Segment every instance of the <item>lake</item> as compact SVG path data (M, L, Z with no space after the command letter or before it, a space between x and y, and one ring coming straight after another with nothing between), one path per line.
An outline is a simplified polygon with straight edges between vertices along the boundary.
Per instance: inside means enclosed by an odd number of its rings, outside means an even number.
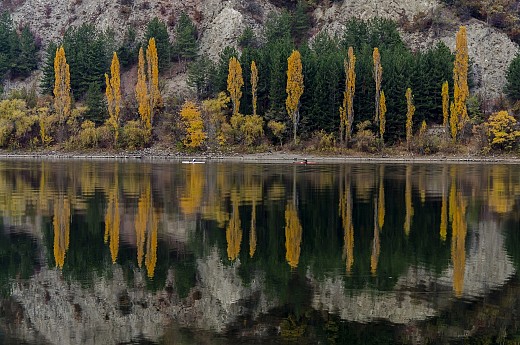
M346 164L285 164L214 162L203 164L157 163L113 161L1 159L0 164L0 343L9 344L259 344L272 343L327 344L446 343L518 343L520 336L520 281L517 272L520 262L520 164Z

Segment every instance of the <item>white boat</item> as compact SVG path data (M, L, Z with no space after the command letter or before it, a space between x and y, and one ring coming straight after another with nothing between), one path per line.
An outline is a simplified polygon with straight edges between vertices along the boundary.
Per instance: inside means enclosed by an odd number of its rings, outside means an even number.
M198 161L194 159L190 161L183 161L180 163L185 164L205 164L205 161Z

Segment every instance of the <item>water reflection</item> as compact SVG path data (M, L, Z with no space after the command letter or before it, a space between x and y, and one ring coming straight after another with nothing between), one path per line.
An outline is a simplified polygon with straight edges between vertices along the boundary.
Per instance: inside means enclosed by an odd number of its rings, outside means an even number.
M456 308L463 316L478 299L510 287L520 256L518 229L520 224L520 168L515 165L405 165L339 164L335 165L203 164L154 164L98 162L2 161L0 165L0 279L3 303L19 303L24 320L50 341L54 332L70 343L59 320L68 320L84 335L98 328L107 343L132 341L131 334L158 342L164 331L156 325L172 323L193 329L209 329L228 334L252 334L260 327L276 340L278 328L288 337L321 337L312 327L322 323L324 334L334 329L336 339L353 321L378 326L377 319L392 322L392 332L398 332L397 324L425 323L420 332L451 322L443 314ZM125 324L133 330L127 336L113 330L115 324Z

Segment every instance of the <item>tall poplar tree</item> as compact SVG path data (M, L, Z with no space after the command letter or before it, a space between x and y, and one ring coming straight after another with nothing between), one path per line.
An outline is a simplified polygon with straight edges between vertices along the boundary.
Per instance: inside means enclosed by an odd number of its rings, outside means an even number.
M459 132L469 120L466 104L467 98L469 97L468 76L468 63L469 59L466 32L466 26L461 26L456 36L456 49L453 73L454 85L454 100L455 112L457 119Z
M252 96L253 116L257 115L257 100L258 80L258 70L255 61L252 61L251 66L251 80L252 92Z
M407 149L409 150L411 149L411 145L413 124L413 118L415 111L415 107L413 103L413 97L411 88L408 88L405 95L406 96L407 104L406 125L406 135Z
M386 122L386 113L387 109L386 104L386 100L385 96L384 91L381 91L379 104L380 120L379 127L381 143L384 147L384 137Z
M118 57L116 52L114 52L112 61L111 66L111 77L109 78L108 74L105 74L106 86L106 93L108 108L109 118L108 122L111 124L114 129L115 133L115 145L118 142L120 119L121 94L120 87L120 66Z
M380 94L382 79L382 74L381 57L377 46L373 51L373 73L375 84L375 116L374 120L377 125L379 122L379 108Z
M60 128L58 140L64 140L64 128L66 121L70 114L71 110L70 79L70 71L67 62L63 45L56 50L54 62L55 77L54 90L54 105L55 111L58 117L58 121Z
M158 54L156 45L155 38L151 37L149 40L148 46L146 51L147 65L147 84L149 97L150 119L150 131L153 124L154 116L154 112L157 106L159 106L162 102L162 100L159 89L159 79Z
M287 112L293 123L293 140L296 145L297 129L300 118L299 110L300 106L300 99L304 90L301 56L297 50L294 50L288 59L287 79L286 94L287 92L286 107Z
M142 121L146 129L151 128L150 114L149 103L149 98L146 81L145 62L144 54L141 46L139 52L138 59L138 63L137 82L135 90L136 95L136 99L138 103L138 111L140 115Z
M448 83L449 82L445 81L442 86L442 100L443 122L443 127L446 134L446 137L448 137L449 129L448 127L449 123L449 88Z
M227 82L227 89L230 94L231 99L233 104L233 116L239 113L240 104L240 100L242 96L242 92L241 90L244 84L242 73L242 69L240 63L236 57L231 57L229 61L228 75Z

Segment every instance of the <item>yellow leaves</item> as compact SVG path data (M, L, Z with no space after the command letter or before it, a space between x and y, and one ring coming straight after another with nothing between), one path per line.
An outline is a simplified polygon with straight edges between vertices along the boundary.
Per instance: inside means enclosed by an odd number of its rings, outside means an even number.
M413 116L415 112L415 107L413 103L413 97L412 93L411 88L408 88L405 95L406 96L407 104L406 125L406 135L407 147L409 151L411 148L412 133L413 125Z
M70 73L69 66L66 61L65 52L63 46L62 46L57 49L54 61L55 81L53 93L54 93L54 105L60 124L64 124L70 114L71 110L70 81Z
M253 116L257 115L257 97L258 77L258 70L255 61L252 61L251 66L251 82L252 92L252 96Z
M37 116L28 111L24 100L18 99L13 99L11 100L6 100L0 101L0 146L16 146L19 140L29 132L34 124L37 122Z
M148 184L145 190L141 195L138 202L138 206L137 215L135 219L136 242L137 252L137 259L138 267L141 268L144 254L144 247L146 241L146 249L145 266L147 270L147 275L149 278L153 278L157 259L157 244L158 222L158 215L153 209L151 190L151 186Z
M462 296L464 284L465 260L465 242L467 230L466 214L467 202L460 191L459 193L456 189L456 182L453 174L450 191L450 202L449 206L452 225L451 257L453 266L453 287L456 297Z
M380 97L380 93L382 81L382 72L381 59L379 50L376 46L373 50L373 73L375 84L375 123L378 124L380 119L380 115L379 111L380 111L379 105Z
M117 143L119 134L120 110L121 102L120 79L120 66L116 51L115 53L114 51L111 66L111 78L105 73L106 89L106 93L109 117L108 121L114 129L115 133L115 143Z
M353 51L353 47L348 47L348 62L345 58L344 63L345 76L346 75L344 96L343 103L339 110L340 112L340 130L341 140L343 140L343 133L345 128L346 135L345 135L347 143L350 141L352 133L352 126L354 118L353 102L355 91L355 85L356 77L355 68L356 58Z
M405 183L405 218L404 227L405 235L408 236L410 232L411 228L412 220L414 213L414 209L412 203L412 183L411 179L412 173L412 168L411 164L406 166Z
M137 82L135 91L138 104L138 111L141 117L141 119L147 128L151 127L150 117L151 115L149 107L149 97L146 83L145 62L142 46L139 51L138 62L138 69Z
M351 271L354 261L354 239L353 216L353 209L352 198L351 183L350 179L346 179L344 188L345 190L340 192L341 197L340 199L339 210L342 221L342 224L344 232L344 251L343 255L346 260L346 269L347 273L351 273Z
M520 136L520 131L516 130L517 120L506 111L500 111L491 115L486 123L486 126L488 130L488 139L491 148L502 148L506 150L511 150L516 141Z
M250 235L249 239L250 249L249 253L251 258L254 256L256 249L257 242L256 227L256 203L257 202L253 201L251 219L251 224Z
M239 112L240 104L240 100L242 96L241 88L243 87L244 83L242 75L242 69L240 64L236 57L231 57L229 63L228 75L227 82L227 89L230 94L231 99L233 104L233 116Z
M459 123L457 114L455 108L455 103L451 101L450 108L450 131L453 142L456 142L457 135L458 131L458 125Z
M454 102L452 116L456 117L456 120L450 120L450 124L452 127L452 136L456 141L456 133L453 128L453 125L457 125L458 132L462 129L469 120L469 115L468 117L466 102L469 95L468 78L468 63L469 59L466 32L465 26L461 26L456 36L456 47L453 73L454 85Z
M153 121L154 109L162 102L158 84L158 61L157 50L154 37L150 38L146 52L147 64L145 70L145 60L142 46L139 51L137 83L135 91L138 104L138 110L149 136L151 135Z
M232 203L232 213L230 221L226 230L227 252L229 260L233 261L237 259L239 255L240 251L240 247L242 239L242 233L240 217L239 210L238 206L239 206L238 194L236 191L232 191L231 201Z
M387 112L386 104L386 100L385 96L384 91L381 91L379 105L379 110L380 122L379 126L380 134L381 141L384 142L384 137L386 122L386 110Z
M282 145L282 141L283 135L286 129L286 125L284 123L275 121L274 120L270 120L267 125L268 128L272 131L273 135L279 139L280 141L280 145Z
M288 59L287 81L286 90L287 95L286 104L286 110L293 123L293 129L294 141L296 144L296 133L299 120L299 115L300 99L304 90L301 56L299 51L294 50Z
M300 249L302 238L302 228L294 202L289 202L286 207L285 214L285 235L286 259L288 263L291 268L295 268L298 266L301 248Z
M446 131L447 129L449 117L449 88L448 83L449 82L445 81L442 86L442 90L441 94L442 100L443 120L443 126Z
M184 194L180 200L180 206L184 214L189 215L195 214L201 205L203 194L205 178L203 168L201 165L195 164L190 164L186 172L186 190Z
M185 123L187 135L183 141L184 145L191 148L200 148L207 136L204 130L204 125L202 120L201 113L197 106L194 102L190 101L186 101L183 106L180 112L180 115L184 122Z
M53 248L56 267L63 269L66 252L68 250L70 237L70 229L71 207L68 197L60 195L54 203L53 229L54 231L54 241Z
M109 245L111 254L112 262L115 263L117 259L119 246L120 222L121 224L120 217L119 192L118 181L117 166L115 172L115 182L113 187L110 191L108 197L108 204L105 216L105 229L104 242L106 243L110 241Z

